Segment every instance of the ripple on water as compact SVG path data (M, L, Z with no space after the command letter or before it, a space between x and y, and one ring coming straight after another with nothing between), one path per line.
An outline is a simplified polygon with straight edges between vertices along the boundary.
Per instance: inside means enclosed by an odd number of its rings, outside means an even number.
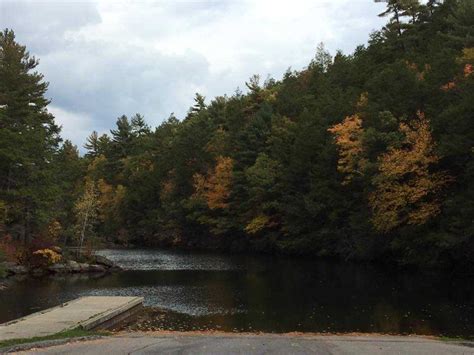
M129 270L220 270L237 270L242 267L223 255L202 254L178 253L175 251L137 250L128 250L126 254L121 250L102 250L98 253L112 260L122 267Z
M0 323L86 295L110 295L143 296L152 313L149 320L156 329L226 329L230 331L260 331L283 332L296 331L329 332L366 332L405 333L472 336L474 332L474 291L470 277L455 277L450 273L435 273L417 272L314 258L254 255L238 255L182 252L165 250L105 250L100 252L128 270L120 273L96 275L62 275L54 277L17 279L12 281L8 288L0 292Z
M193 316L216 315L230 315L246 312L241 306L221 305L222 301L218 296L212 296L205 287L175 286L158 286L125 287L121 288L97 289L92 289L81 291L79 296L135 296L144 297L144 305L146 306L159 308Z

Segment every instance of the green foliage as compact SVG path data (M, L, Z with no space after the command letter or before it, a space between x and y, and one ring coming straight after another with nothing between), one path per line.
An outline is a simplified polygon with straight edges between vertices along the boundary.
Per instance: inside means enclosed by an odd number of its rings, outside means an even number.
M301 71L288 71L280 81L270 78L263 83L256 74L245 83L247 92L207 100L198 93L182 122L172 115L155 129L151 129L140 114L119 117L109 135L91 134L86 143L87 154L82 158L68 141L58 146L57 127L44 109L48 103L43 97L47 86L39 73L27 73L37 65L22 47L14 42L12 32L6 30L0 38L0 43L5 52L0 69L0 106L8 103L7 108L0 109L0 199L4 204L0 228L19 236L26 227L39 231L56 219L61 224L65 242L74 233L69 226L86 225L86 233L114 243L178 245L194 248L250 249L271 252L304 253L353 259L397 261L401 263L433 266L472 262L474 258L474 152L474 87L473 58L474 8L471 0L433 0L423 3L413 0L376 0L386 4L387 25L371 35L368 46L360 46L351 54L336 53L333 58L320 44L313 60ZM98 187L92 208L98 211L93 223L85 222L87 183ZM413 129L419 111L427 120L422 130ZM37 106L30 106L22 92L29 92ZM36 124L39 130L29 132L25 127ZM394 202L387 191L399 198ZM407 139L407 132L416 138Z
M43 76L34 70L38 64L38 60L30 56L24 47L16 42L13 31L5 30L0 33L0 199L3 203L2 218L5 228L0 232L5 232L13 236L16 241L28 242L40 234L55 217L58 212L60 195L65 196L63 188L67 188L57 183L56 169L61 163L57 162L60 146L59 127L54 123L54 118L46 109L50 101L44 97L49 84L43 80Z

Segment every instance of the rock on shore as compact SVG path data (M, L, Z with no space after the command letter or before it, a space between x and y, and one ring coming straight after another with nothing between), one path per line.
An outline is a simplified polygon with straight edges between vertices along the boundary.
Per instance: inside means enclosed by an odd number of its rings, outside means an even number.
M51 265L45 268L29 267L12 262L5 262L0 265L6 272L7 276L32 274L34 276L41 276L47 274L85 273L97 273L116 272L122 269L112 261L102 256L98 255L93 257L92 261L89 263L80 263L73 260L69 260Z

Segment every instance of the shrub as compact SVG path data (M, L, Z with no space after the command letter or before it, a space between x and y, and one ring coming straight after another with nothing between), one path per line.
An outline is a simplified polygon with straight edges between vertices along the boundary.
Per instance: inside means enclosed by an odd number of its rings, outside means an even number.
M33 265L31 266L43 267L51 265L57 263L61 261L62 257L60 254L55 251L51 249L41 249L33 252L32 255L30 263Z

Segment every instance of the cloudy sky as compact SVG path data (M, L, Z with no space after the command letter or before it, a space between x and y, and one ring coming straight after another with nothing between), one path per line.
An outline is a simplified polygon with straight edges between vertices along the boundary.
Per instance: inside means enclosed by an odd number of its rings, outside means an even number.
M386 21L377 17L385 6L369 0L349 0L233 1L77 0L0 0L0 25L15 30L18 41L27 46L30 52L40 59L39 69L50 83L48 95L52 100L50 108L63 128L63 136L80 146L92 130L107 132L120 114L131 115L140 111L152 126L159 124L173 112L182 119L192 102L195 91L204 94L208 99L217 95L232 94L237 87L244 88L244 82L253 74L259 74L264 78L268 75L279 79L288 67L299 70L309 63L319 42L324 42L331 54L340 49L349 54L358 44L365 44L370 32L381 27Z

